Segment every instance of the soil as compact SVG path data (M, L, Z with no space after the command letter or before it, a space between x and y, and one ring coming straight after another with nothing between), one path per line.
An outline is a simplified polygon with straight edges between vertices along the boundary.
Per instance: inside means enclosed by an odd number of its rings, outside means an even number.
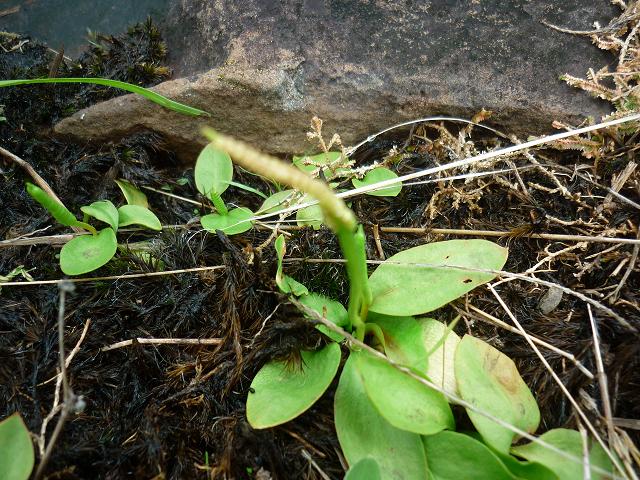
M46 470L49 478L70 479L105 478L262 478L287 479L342 478L344 471L333 426L332 404L335 385L304 415L280 427L259 432L249 428L244 405L252 377L272 357L297 361L300 348L317 348L325 340L277 290L274 280L276 265L272 246L257 250L272 232L262 227L231 238L202 231L195 219L208 208L146 190L152 208L166 227L160 234L132 232L118 238L125 247L108 265L86 276L103 277L221 265L225 269L148 277L76 283L64 306L67 352L75 347L87 322L88 331L67 371L74 391L85 398L86 408L65 425ZM637 238L639 210L615 197L604 202L613 178L636 160L636 135L612 128L594 139L608 146L609 157L585 158L579 151L548 148L532 152L542 165L535 167L525 155L496 160L462 171L440 173L440 177L486 170L506 170L486 176L406 186L397 198L356 197L351 205L366 229L368 258L375 260L426 242L462 237L433 229L489 230L510 232L494 240L510 249L506 272L523 272L535 267L535 278L560 284L602 302L629 323L634 331L601 310L594 309L615 418L639 419L640 363L640 274L631 245L534 238L535 233ZM123 200L113 180L119 178L183 197L197 198L192 168L180 164L158 136L139 134L117 144L77 145L62 142L47 134L56 119L117 93L101 86L59 85L0 89L5 121L0 123L1 146L29 162L72 211L99 199ZM57 330L59 288L55 285L3 286L0 297L0 419L18 410L36 435L53 404L58 361ZM574 410L523 337L487 322L478 310L512 323L489 289L482 287L431 315L447 323L462 314L455 331L479 336L513 358L540 405L543 418L538 434L555 427L578 428ZM360 166L385 158L400 175L437 165L512 141L480 128L470 129L449 122L397 130L366 145L353 157ZM587 303L566 293L554 309L542 314L540 303L549 289L527 282L509 280L496 289L527 332L573 354L591 372L597 371ZM77 62L62 62L58 76L103 76L152 86L168 74L161 61L166 52L157 31L149 22L118 38L105 37ZM348 289L341 263L311 263L312 259L342 258L331 231L290 228L287 249L286 272L314 291L346 301ZM31 234L35 236L68 233L25 193L24 182L31 178L15 164L0 163L3 182L0 191L0 236L4 241ZM0 78L30 78L48 74L54 56L45 46L6 36L0 56ZM607 430L598 382L590 379L562 355L542 349L547 360L604 436ZM56 256L60 246L36 243L28 246L0 246L0 276L22 264L36 280L62 279ZM132 345L107 351L103 347L136 338L222 339L218 345ZM257 210L262 200L249 192L231 188L225 200ZM238 170L234 179L267 193L273 188L268 182ZM637 172L618 192L636 203L640 202ZM143 259L125 245L147 240L157 264ZM426 227L424 233L389 233L383 227ZM617 298L608 297L628 272ZM379 247L372 233L375 225L382 228ZM466 423L464 411L456 411L459 426ZM638 440L637 432L627 430L629 441ZM512 165L529 166L515 172Z

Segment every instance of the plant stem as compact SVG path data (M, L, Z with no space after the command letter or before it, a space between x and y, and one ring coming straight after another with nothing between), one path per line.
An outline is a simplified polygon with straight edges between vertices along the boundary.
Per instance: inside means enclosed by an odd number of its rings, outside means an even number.
M220 215L224 216L228 214L229 213L227 208L225 204L220 195L214 192L210 192L209 196L214 205L216 210Z
M365 242L364 232L362 226L358 225L356 232L340 228L337 232L339 242L344 255L347 261L346 266L350 284L350 293L348 309L348 314L351 324L355 330L355 336L360 340L364 340L365 330L365 322L367 315L369 306L372 300L368 282L368 274L366 261Z
M37 480L41 478L52 454L53 449L69 415L73 410L77 398L70 386L66 371L66 364L64 346L64 330L65 308L66 293L71 293L75 288L74 284L63 280L59 285L58 331L59 365L62 382L63 401L57 423L36 471L34 478Z

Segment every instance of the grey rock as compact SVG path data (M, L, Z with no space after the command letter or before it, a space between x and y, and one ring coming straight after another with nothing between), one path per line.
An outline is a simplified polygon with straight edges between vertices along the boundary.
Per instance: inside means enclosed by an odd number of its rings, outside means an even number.
M174 73L181 78L161 84L155 90L174 99L212 112L211 119L185 117L166 110L131 94L104 102L61 121L55 128L56 133L86 140L106 141L148 129L159 133L189 161L205 142L199 133L202 122L237 136L272 153L300 153L314 149L305 136L312 115L323 117L328 136L337 131L348 145L394 123L437 114L469 117L483 108L495 111L490 124L523 136L550 131L553 119L578 122L588 115L598 117L611 111L609 105L567 86L557 78L562 74L583 75L589 67L599 68L611 60L585 38L554 31L540 21L580 30L592 29L594 20L604 24L618 13L607 0L508 0L496 2L482 0L396 1L366 0L247 0L240 2L225 0L179 0L170 8L166 28Z

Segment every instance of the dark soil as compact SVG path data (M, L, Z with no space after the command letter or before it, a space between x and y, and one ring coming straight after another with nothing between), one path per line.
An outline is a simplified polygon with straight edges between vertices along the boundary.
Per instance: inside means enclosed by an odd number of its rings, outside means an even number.
M333 386L314 407L294 421L268 431L255 431L246 423L244 405L252 377L271 358L297 359L298 350L318 346L325 340L276 289L274 248L255 249L270 236L270 230L257 228L232 238L201 231L195 220L204 208L147 190L151 207L165 225L182 225L156 235L136 232L118 239L123 243L150 240L153 255L168 270L223 264L224 270L154 277L78 283L65 304L66 350L72 349L89 319L89 331L69 369L72 388L86 399L86 409L66 424L47 469L50 478L72 479L119 478L257 478L260 470L278 479L322 478L309 459L331 478L343 477L332 413ZM601 210L607 192L589 178L605 186L635 158L636 138L613 131L603 134L619 146L616 158L595 163L572 151L546 150L535 153L570 194L563 197L553 179L536 167L518 172L529 193L521 191L514 170L470 180L455 180L405 187L398 198L358 197L351 204L367 231L369 259L381 259L372 234L373 225L510 231L496 242L511 248L506 271L522 273L549 254L577 243L529 238L530 232L635 237L638 232L638 209L614 199ZM72 145L50 137L49 129L61 116L118 93L100 86L63 85L0 89L6 122L0 123L0 145L31 163L72 211L99 199L123 200L113 180L119 178L196 199L192 168L180 165L158 137L143 134L109 145ZM53 402L58 354L57 342L58 286L3 286L0 300L0 418L19 410L31 431L37 433ZM574 411L526 342L517 335L483 322L469 304L510 323L503 309L485 287L432 315L445 322L463 314L456 331L482 337L514 359L539 403L544 418L538 433L557 427L577 427ZM631 257L632 246L589 242L540 266L535 274L538 279L556 282L606 303L634 327L640 330L640 274L636 264L612 304L603 299L619 283ZM538 306L547 288L512 280L496 289L528 332L574 355L592 372L596 371L587 304L567 294L555 310L543 315ZM105 76L148 86L168 75L161 63L165 50L157 31L147 23L118 38L105 37L79 61L60 65L59 76ZM395 144L404 154L393 162L400 175L510 142L477 129L458 141L459 126L424 125L377 140L358 153L356 160L362 163L383 159ZM640 419L640 343L638 335L601 311L595 310L615 417ZM25 194L24 182L30 178L15 164L0 163L3 182L0 191L0 241L48 228L36 236L69 233ZM30 42L11 50L21 39L1 39L8 52L0 54L0 78L21 78L47 75L54 57L44 46ZM23 264L36 279L61 279L55 245L0 248L0 276ZM546 358L604 435L599 387L562 356L543 349ZM340 264L288 262L285 271L314 290L346 301L346 276ZM311 259L341 258L333 233L325 229L292 230L287 244L288 256ZM134 345L102 353L100 348L135 337L223 339L219 346ZM383 233L380 242L386 257L411 246L458 236L437 234ZM155 267L126 249L91 277L155 271ZM230 189L227 200L256 210L261 198L242 190ZM236 172L236 179L268 193L271 185L244 172ZM637 203L640 193L631 186L619 192ZM477 170L511 169L505 159ZM512 157L517 165L531 164L527 159Z

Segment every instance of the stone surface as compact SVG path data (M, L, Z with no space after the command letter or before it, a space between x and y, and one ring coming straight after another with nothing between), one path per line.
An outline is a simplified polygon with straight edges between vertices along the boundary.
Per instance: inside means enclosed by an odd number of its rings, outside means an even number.
M397 1L365 0L246 0L240 3L228 0L179 0L172 5L165 29L175 75L182 78L160 84L155 90L177 100L212 112L206 123L275 153L296 153L314 149L304 136L313 114L325 119L325 133L339 132L346 144L357 142L380 129L402 121L438 114L470 117L482 108L494 110L493 125L521 135L549 132L552 120L580 121L584 116L608 114L609 106L565 85L557 78L564 73L583 75L589 67L599 68L611 60L585 38L557 32L542 24L541 20L572 29L591 29L594 20L604 24L618 13L608 0L512 0L497 2L481 0ZM185 159L190 160L204 142L198 132L203 119L179 116L138 97L128 95L99 104L58 123L55 132L84 140L111 140L137 131L150 130L163 134Z

